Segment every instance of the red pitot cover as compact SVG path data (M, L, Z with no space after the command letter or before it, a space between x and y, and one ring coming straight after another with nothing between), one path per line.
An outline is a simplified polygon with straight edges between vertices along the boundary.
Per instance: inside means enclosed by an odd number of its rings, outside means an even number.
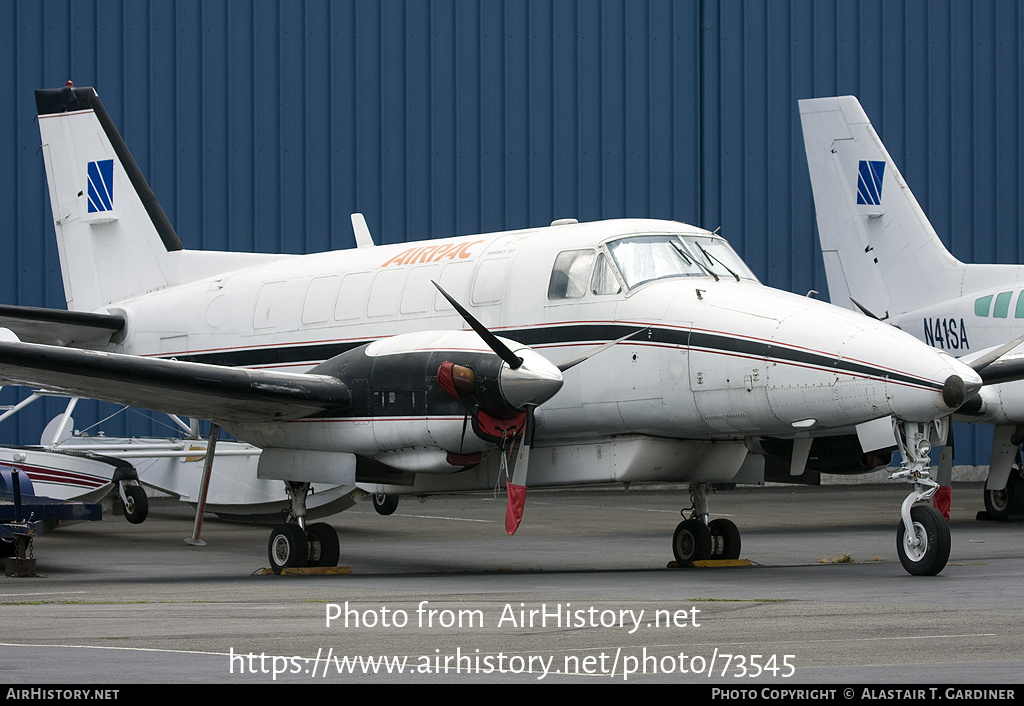
M505 528L508 535L512 535L517 531L522 519L524 508L527 489L525 486L516 485L506 481L508 502L505 523Z

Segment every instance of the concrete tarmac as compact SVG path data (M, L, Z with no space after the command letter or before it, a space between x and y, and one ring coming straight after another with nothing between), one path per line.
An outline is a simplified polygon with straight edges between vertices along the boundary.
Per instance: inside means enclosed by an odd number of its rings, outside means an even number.
M382 518L366 503L330 519L340 534L346 576L264 576L269 528L205 519L202 548L184 544L192 529L191 508L170 500L156 500L144 525L129 525L120 516L64 528L34 541L39 577L0 579L1 680L6 684L269 683L693 682L743 688L800 684L1009 684L1022 682L1024 639L1021 584L1024 573L1024 525L975 521L982 504L979 484L954 489L950 564L938 577L911 577L900 566L894 545L900 504L911 486L893 485L803 488L740 488L711 496L712 515L730 517L740 527L747 568L670 570L672 532L689 500L686 488L530 492L522 526L514 538L503 533L504 500L487 495L403 498L395 515Z

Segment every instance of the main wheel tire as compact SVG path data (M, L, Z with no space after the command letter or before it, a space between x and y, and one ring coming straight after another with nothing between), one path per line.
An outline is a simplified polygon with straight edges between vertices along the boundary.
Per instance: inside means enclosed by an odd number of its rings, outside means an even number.
M948 560L951 542L948 525L940 512L931 506L916 505L911 508L911 517L914 533L921 541L916 547L909 544L910 536L902 519L897 532L897 549L901 563L906 571L912 575L925 576L934 576L942 571Z
M713 558L732 560L739 558L741 549L741 540L740 533L736 525L731 520L720 518L711 521L708 525L712 539L712 554Z
M673 537L673 551L676 561L679 565L710 558L712 549L711 532L708 527L700 520L692 519L681 521L676 528Z
M276 526L271 533L268 546L268 553L271 569L276 573L280 573L282 569L306 566L308 559L308 544L305 532L296 524L290 523Z
M1006 521L1008 519L1009 499L1009 493L1007 488L996 490L991 490L986 488L984 491L984 503L987 515L990 520Z
M376 512L383 516L387 516L393 514L397 508L400 496L378 493L373 495L373 506Z
M1015 515L1024 513L1024 479L1021 475L1021 470L1015 463L1007 479L1006 488L999 490L984 489L984 500L986 511L990 519L1004 521L1008 519L1011 514Z
M1024 513L1024 479L1019 468L1015 467L1009 476L1007 484L1008 498L1008 512L1011 514L1020 514Z
M130 485L125 487L125 494L127 498L124 508L125 519L130 523L135 524L139 524L143 522L148 515L149 504L148 499L143 488L136 485Z
M340 558L340 544L336 530L330 525L326 523L315 523L307 527L306 531L309 551L308 560L308 565L312 567L330 567L337 566Z

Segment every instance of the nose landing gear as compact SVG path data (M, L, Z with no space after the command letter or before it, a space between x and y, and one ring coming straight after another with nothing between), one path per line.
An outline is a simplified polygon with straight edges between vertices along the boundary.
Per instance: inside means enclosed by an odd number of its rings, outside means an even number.
M890 474L889 479L904 479L914 484L914 489L901 504L901 521L896 536L897 550L901 564L907 572L913 575L934 576L941 572L947 565L951 544L949 527L941 513L930 505L917 504L929 502L940 486L931 478L928 470L933 436L940 443L944 443L949 420L943 419L928 423L905 422L895 421L897 442L903 459L900 469Z

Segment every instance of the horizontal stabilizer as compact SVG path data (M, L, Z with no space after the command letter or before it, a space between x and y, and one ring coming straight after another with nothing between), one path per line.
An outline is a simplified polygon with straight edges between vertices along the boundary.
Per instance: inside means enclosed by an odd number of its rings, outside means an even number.
M351 401L351 393L344 383L332 376L246 369L16 342L0 342L0 380L15 384L40 387L74 396L91 398L213 421L254 423L297 419L323 411L347 409Z
M125 325L125 318L120 315L83 312L33 307L6 305L0 305L0 327L13 331L21 341L59 346L97 346L110 342L112 336L121 331Z

